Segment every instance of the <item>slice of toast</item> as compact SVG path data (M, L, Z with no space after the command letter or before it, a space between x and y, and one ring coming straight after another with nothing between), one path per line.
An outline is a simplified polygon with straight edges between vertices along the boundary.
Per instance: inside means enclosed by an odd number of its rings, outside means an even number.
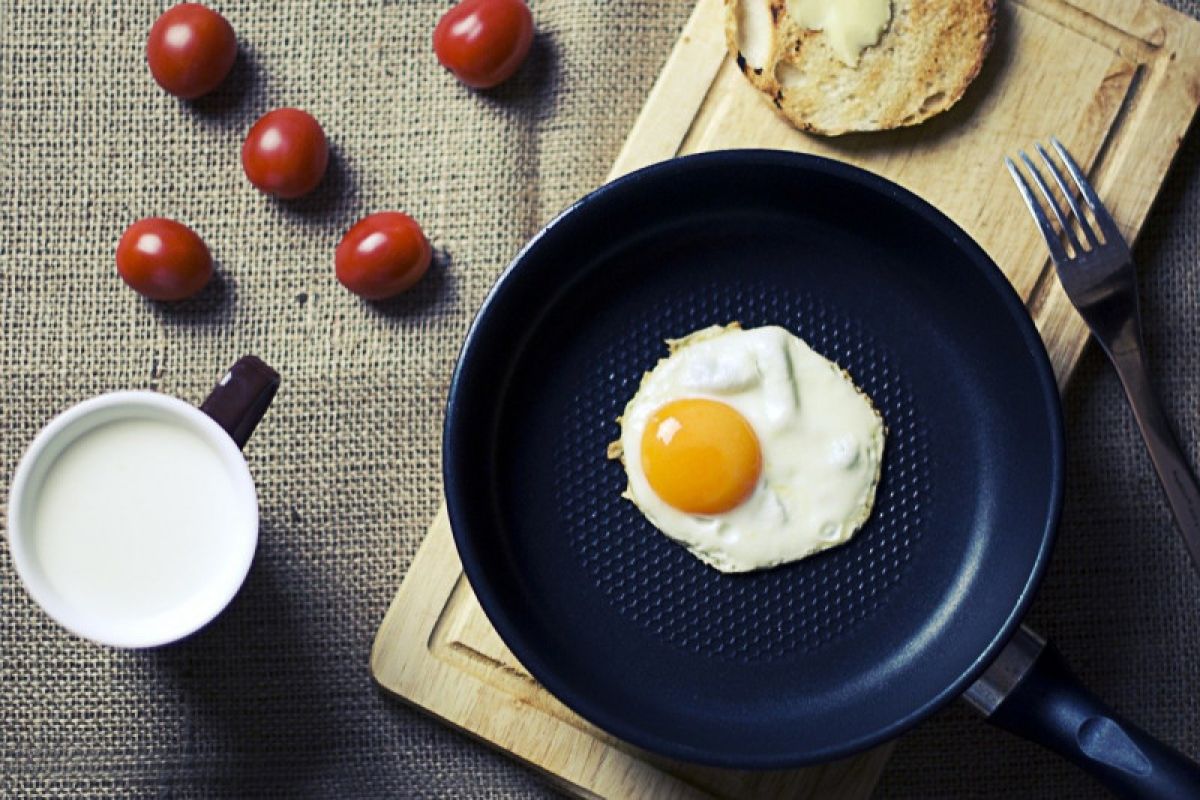
M892 19L878 43L862 51L857 67L848 66L839 59L821 31L800 28L787 13L786 0L725 0L727 43L743 73L791 123L802 130L825 135L881 130L914 125L954 106L977 75L993 40L996 14L995 0L892 0Z

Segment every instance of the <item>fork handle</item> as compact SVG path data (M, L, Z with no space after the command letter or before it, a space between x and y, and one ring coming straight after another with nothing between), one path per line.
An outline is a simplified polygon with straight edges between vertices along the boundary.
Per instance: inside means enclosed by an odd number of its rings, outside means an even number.
M1150 383L1140 342L1137 347L1121 352L1109 352L1131 406L1137 424L1147 447L1160 482L1166 494L1177 525L1195 565L1200 568L1200 486L1173 433L1169 422Z

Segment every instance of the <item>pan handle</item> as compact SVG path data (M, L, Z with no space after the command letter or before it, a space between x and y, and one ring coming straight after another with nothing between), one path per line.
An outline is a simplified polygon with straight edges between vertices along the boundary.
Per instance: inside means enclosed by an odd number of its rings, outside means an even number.
M1200 798L1200 766L1124 719L1082 686L1056 648L1024 625L986 673L967 692L964 698L994 725L1051 749L1077 764L1119 797L1176 800L1180 798Z

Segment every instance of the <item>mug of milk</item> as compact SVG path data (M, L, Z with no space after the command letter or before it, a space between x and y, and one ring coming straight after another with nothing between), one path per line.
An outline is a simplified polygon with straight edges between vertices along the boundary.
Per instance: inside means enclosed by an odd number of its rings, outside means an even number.
M228 371L199 409L181 400L147 391L123 391L98 396L73 406L49 422L33 440L14 473L8 504L8 534L14 567L30 595L52 618L77 635L111 646L136 648L162 645L190 635L217 616L234 597L248 573L258 541L258 509L255 488L241 449L270 404L279 384L279 374L254 356L245 356Z

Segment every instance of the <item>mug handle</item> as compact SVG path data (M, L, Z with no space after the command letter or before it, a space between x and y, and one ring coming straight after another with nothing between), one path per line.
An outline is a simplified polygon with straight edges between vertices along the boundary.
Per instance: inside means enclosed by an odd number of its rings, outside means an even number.
M275 370L255 356L248 355L242 357L228 370L201 405L199 409L217 422L230 436L239 448L243 448L252 433L270 405L280 383L280 376Z

